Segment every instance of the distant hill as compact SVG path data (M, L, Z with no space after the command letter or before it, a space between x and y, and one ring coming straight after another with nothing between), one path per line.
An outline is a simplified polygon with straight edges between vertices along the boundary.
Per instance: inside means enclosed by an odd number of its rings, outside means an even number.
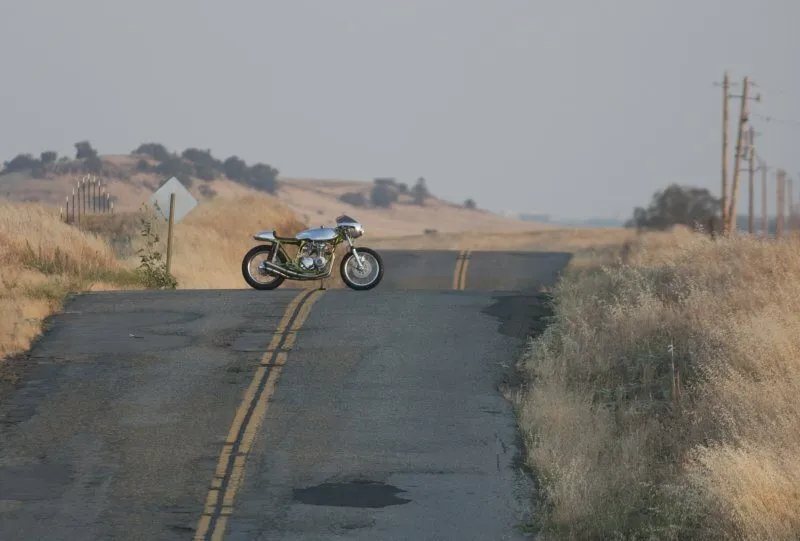
M553 217L547 214L539 214L521 213L517 216L522 220L569 227L586 227L590 228L607 227L623 227L625 221L613 218L604 218L600 217L580 219L569 219Z
M424 178L410 186L390 178L361 181L341 179L305 179L281 177L277 169L265 163L248 164L236 156L218 160L209 150L189 148L180 153L170 152L159 143L144 143L127 155L101 155L86 141L76 143L75 157L60 157L54 152L42 152L38 155L23 154L6 161L0 173L0 196L13 201L37 201L62 206L80 178L85 175L94 175L100 178L117 212L135 211L165 181L173 176L177 177L199 201L220 197L240 197L257 191L274 194L303 220L314 225L329 223L339 214L348 213L363 221L368 233L389 237L419 234L426 230L430 232L489 231L522 231L542 228L542 224L502 216L477 208L472 200L457 204L441 200L429 192Z

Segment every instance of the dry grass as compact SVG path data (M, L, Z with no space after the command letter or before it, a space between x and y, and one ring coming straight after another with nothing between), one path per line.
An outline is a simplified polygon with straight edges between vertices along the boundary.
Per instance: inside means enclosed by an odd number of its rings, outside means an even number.
M137 287L138 282L134 273L116 260L114 253L104 241L96 236L86 234L61 222L56 208L31 203L15 204L0 202L0 327L0 360L28 348L32 340L39 334L43 318L60 308L62 302L68 292L121 287Z
M343 183L339 186L326 180L312 181L299 181L292 179L282 179L278 194L281 200L304 220L314 226L333 221L339 214L348 214L365 224L367 234L370 238L387 237L401 237L424 234L425 229L434 229L442 233L456 233L471 229L485 233L528 231L553 228L549 225L521 220L479 210L471 210L433 197L427 200L424 206L409 204L409 198L404 196L389 208L359 207L350 205L339 200L337 196L349 191L365 193L368 197L373 183L363 182Z
M591 254L609 249L618 250L619 246L636 238L636 232L630 229L618 228L542 228L532 231L509 231L505 232L465 231L454 233L423 234L400 237L383 237L377 235L369 238L369 245L378 248L405 249L489 250L558 251L578 252L584 254Z
M239 197L218 197L200 204L180 222L175 225L171 271L177 280L179 289L235 289L248 287L241 276L241 263L243 255L257 243L252 237L256 232L266 229L276 229L279 234L286 235L294 234L307 227L275 197L265 194L251 192ZM150 221L159 236L158 250L166 255L167 222L153 212L140 210L136 212L121 213L113 216L95 216L80 225L83 229L103 235L117 251L118 257L130 266L138 266L140 259L138 251L144 247L144 239L141 234L142 218ZM293 283L286 282L287 287L293 287Z
M40 333L43 320L59 309L68 293L95 290L143 288L136 269L141 261L136 251L144 246L141 230L141 218L152 220L161 237L158 247L163 254L166 250L166 223L151 212L133 212L110 215L87 216L77 228L60 222L58 208L42 204L1 202L0 207L0 311L0 360L26 350ZM175 228L175 246L172 271L178 281L178 288L246 288L240 268L242 255L253 245L252 234L272 226L287 235L306 227L292 213L269 195L250 194L237 199L218 198L201 204Z
M516 396L522 428L526 436L529 462L542 482L541 518L545 539L798 539L800 532L800 403L800 254L796 241L773 241L742 237L713 241L704 236L683 232L671 235L644 235L627 246L627 265L588 266L571 273L555 289L554 323L531 344L521 363L529 382Z
M241 288L246 287L241 274L241 263L243 255L256 244L251 235L265 229L276 229L278 233L284 235L295 234L307 226L275 198L267 195L254 194L234 199L215 199L197 208L175 227L174 274L182 288Z

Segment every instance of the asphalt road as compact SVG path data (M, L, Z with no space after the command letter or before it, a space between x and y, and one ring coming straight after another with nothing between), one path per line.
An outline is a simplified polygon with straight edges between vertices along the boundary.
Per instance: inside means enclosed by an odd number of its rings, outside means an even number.
M498 389L514 374L509 369L525 337L544 312L538 287L550 283L570 258L564 254L479 253L384 251L385 281L373 291L329 290L112 292L75 297L21 363L28 369L22 385L0 405L0 540L164 540L195 539L262 540L479 540L524 539L516 525L526 522L532 486L521 468L521 451L512 410Z

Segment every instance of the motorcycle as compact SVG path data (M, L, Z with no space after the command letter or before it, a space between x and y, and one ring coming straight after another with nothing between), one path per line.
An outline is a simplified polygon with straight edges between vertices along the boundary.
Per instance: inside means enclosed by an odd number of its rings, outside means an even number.
M340 272L342 279L347 286L355 290L369 290L378 285L383 277L383 263L379 254L374 250L364 247L356 248L352 240L364 235L364 228L358 221L346 215L341 215L336 220L336 226L313 228L302 231L293 237L283 237L278 235L275 230L267 230L259 232L252 237L256 240L268 243L255 246L244 255L242 262L242 271L245 281L253 288L259 290L271 290L280 286L286 279L302 281L321 280L331 276L335 259L335 250L343 242L347 242L349 249L343 257L340 264ZM299 246L296 255L291 258L284 248L284 245ZM264 260L257 264L255 272L251 271L251 265L259 256L267 256Z

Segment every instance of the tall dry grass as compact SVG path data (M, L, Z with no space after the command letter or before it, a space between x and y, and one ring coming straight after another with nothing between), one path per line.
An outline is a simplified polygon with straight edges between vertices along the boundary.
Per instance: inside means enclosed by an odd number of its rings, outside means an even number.
M233 198L218 197L199 205L174 227L174 233L171 271L181 289L236 288L248 287L241 276L241 263L243 255L256 243L252 237L256 232L266 229L276 229L279 234L290 235L303 229L307 226L274 197L266 194L253 193L245 196ZM159 237L156 247L165 257L168 227L166 221L151 210L140 209L139 211L107 216L102 215L90 217L80 226L85 230L102 235L108 243L115 247L118 257L131 267L140 263L139 250L145 246L144 238L141 234L142 220L148 220Z
M42 320L60 308L68 293L102 289L138 289L143 287L140 275L136 271L140 263L138 251L145 243L141 233L142 220L149 220L161 237L156 249L165 254L167 223L149 211L85 217L78 226L67 225L60 220L58 209L45 204L0 202L0 357L0 361L12 355L26 350L41 331ZM179 288L247 288L241 276L241 257L254 244L252 234L269 226L285 234L294 233L306 226L275 198L263 193L233 199L219 198L200 205L175 227L172 273L177 279Z
M240 288L247 287L241 275L241 261L245 253L256 244L252 237L255 233L264 229L276 229L279 234L292 235L307 227L294 213L280 203L278 199L269 195L256 194L234 199L216 199L198 207L175 227L174 273L181 288Z
M0 202L0 315L0 359L27 349L39 332L43 318L59 309L67 292L124 287L137 287L138 281L134 272L118 261L110 247L100 237L82 232L61 222L56 208L38 204Z
M800 245L795 241L777 241L740 237L713 241L705 236L683 233L670 238L644 235L627 247L626 262L585 268L568 275L555 289L553 324L532 343L520 364L528 379L516 398L530 463L541 482L540 519L546 539L714 539L787 540L800 538L800 366Z
M548 251L566 251L590 255L607 249L618 250L620 245L636 238L636 233L633 229L617 228L561 228L550 227L532 231L511 231L507 232L485 231L467 231L456 233L442 233L415 235L399 237L370 237L370 245L379 248L395 249L462 250L525 250Z

